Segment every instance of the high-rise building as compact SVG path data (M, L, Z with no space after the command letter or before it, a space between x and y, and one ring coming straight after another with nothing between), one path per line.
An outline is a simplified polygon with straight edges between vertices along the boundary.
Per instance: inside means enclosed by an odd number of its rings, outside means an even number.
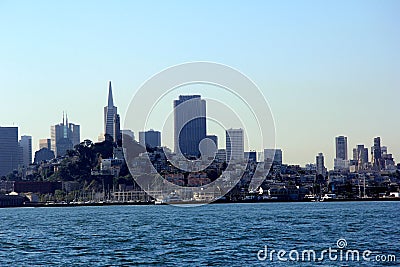
M357 145L357 147L353 149L353 159L356 163L357 166L359 170L364 169L367 167L369 161L368 156L368 148L367 148L363 145Z
M43 148L47 148L47 149L51 150L51 139L39 139L39 149Z
M323 153L319 153L316 157L316 166L317 174L320 175L325 176L327 171L324 164L324 157Z
M14 170L17 169L19 161L18 154L18 127L0 127L0 176L4 176L8 174Z
M68 125L70 136L71 142L72 140L73 147L74 147L79 144L80 144L80 125L72 124L74 123L69 123Z
M374 144L371 150L372 156L373 165L374 169L379 170L381 170L383 166L382 156L381 145L381 141L380 137L376 137L375 139L374 137Z
M64 118L64 114L62 123L52 126L51 127L51 148L54 152L57 157L65 155L68 150L73 150L74 146L80 143L80 126L72 123L68 123L68 117Z
M349 167L348 153L347 142L347 137L343 136L339 136L335 138L336 152L336 157L334 160L334 166L335 170L339 170L348 169Z
M120 141L121 139L122 141L122 135L120 127L120 115L118 114L117 113L114 117L114 135L113 135L115 139L113 140L116 142Z
M347 137L343 136L339 136L335 138L336 144L336 159L348 160L347 142Z
M243 129L238 128L240 129L230 129L226 130L226 144L227 162L232 161L230 160L241 161L244 159L244 134Z
M113 141L117 142L121 139L120 124L120 118L117 112L117 108L118 107L114 106L112 90L111 81L109 81L108 101L106 107L104 107L104 131L105 135L108 135L113 138Z
M22 165L26 167L30 165L32 162L32 138L31 136L23 135L25 136L21 136L21 138L19 142L19 145L22 149L22 155L21 161Z
M159 131L155 131L152 129L148 130L150 131L139 132L139 143L144 147L152 147L150 148L160 147L161 145L161 134Z
M271 162L275 164L282 165L283 161L283 154L281 149L264 149L264 161Z
M206 136L206 104L205 100L202 100L200 95L180 95L178 100L174 100L174 149L176 153L180 151L184 155L198 157L200 156L200 151L199 147L200 143Z

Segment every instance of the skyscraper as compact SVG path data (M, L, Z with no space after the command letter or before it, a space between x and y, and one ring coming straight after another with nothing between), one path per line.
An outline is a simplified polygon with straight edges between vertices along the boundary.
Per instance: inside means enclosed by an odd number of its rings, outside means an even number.
M336 159L348 160L347 143L347 137L343 136L339 136L335 138L336 144Z
M24 135L25 136L21 136L21 140L19 141L19 145L22 149L22 165L26 167L30 165L32 162L32 138L33 137Z
M121 139L120 124L120 118L117 112L117 108L118 107L114 106L112 90L111 81L109 81L109 85L108 98L107 106L104 107L104 133L107 135L111 136L116 143L117 141Z
M381 140L380 137L376 137L375 139L374 137L374 144L372 148L372 155L373 165L374 169L379 170L381 170L383 165L382 158L381 144Z
M320 175L325 176L326 174L326 169L324 163L324 157L323 153L319 153L316 157L316 165L317 175Z
M205 100L202 100L200 95L180 95L178 100L174 100L174 148L175 152L181 151L182 155L189 156L200 157L199 143L206 137L206 104Z
M19 160L18 157L18 127L0 127L0 176L6 175L13 171L13 170L17 169Z
M232 161L230 160L242 161L244 158L244 136L243 129L238 128L240 129L230 129L226 130L226 144L227 162Z
M357 162L357 166L359 170L364 169L367 167L369 159L368 158L368 148L364 148L366 147L363 145L357 145L357 147L353 149L353 160Z
M80 144L80 125L72 124L74 123L70 123L66 126L68 126L70 136L69 138L71 139L73 146L74 147L79 144Z
M67 150L71 150L76 145L80 143L80 126L72 123L68 123L68 117L64 118L64 114L62 123L52 126L51 127L51 150L53 150L56 156L63 156L66 154Z
M335 170L339 170L346 169L349 167L348 154L347 141L347 137L343 136L339 136L335 138L336 152L336 157L334 160L334 166Z
M139 132L139 143L144 147L150 147L152 148L161 146L161 133L158 131L154 131L152 128L151 130L143 132Z

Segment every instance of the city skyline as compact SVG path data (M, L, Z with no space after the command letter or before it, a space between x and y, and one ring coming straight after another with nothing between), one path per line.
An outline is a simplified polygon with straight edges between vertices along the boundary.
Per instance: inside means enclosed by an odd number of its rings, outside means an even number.
M206 4L186 6L177 2L161 3L154 7L144 3L135 2L112 6L103 2L72 4L43 2L20 5L10 2L2 3L3 14L0 25L5 42L1 44L0 78L3 82L0 126L19 126L19 134L32 136L33 151L38 150L38 139L49 138L48 127L59 121L59 115L63 109L81 126L81 138L96 141L103 128L102 108L107 97L106 81L112 80L115 90L114 99L119 108L122 124L128 104L137 88L148 78L166 67L188 61L205 60L220 62L241 70L257 83L269 102L276 121L276 146L284 150L285 162L304 165L314 161L316 153L323 151L326 166L331 169L335 155L334 136L348 135L348 149L364 143L367 148L373 147L373 137L381 136L383 145L388 146L396 159L400 157L400 142L396 125L397 103L400 96L398 70L400 66L399 37L399 24L396 11L400 6L399 1L387 1L379 3L375 1L340 1L321 3L305 1L290 4L277 2L253 3L243 5L208 2L214 9L209 9ZM193 9L205 15L200 17L190 15ZM224 41L217 37L224 31ZM70 20L71 13L78 19ZM236 21L239 16L248 19ZM169 15L165 14L166 9L171 10ZM137 135L139 129L132 129Z
M357 143L356 148L352 149L348 146L348 136L341 135L334 137L334 154L334 158L332 158L333 163L331 168L329 161L329 157L326 161L325 151L321 152L318 152L318 155L323 154L325 159L324 163L328 170L339 169L349 169L350 164L350 160L349 153L353 154L352 160L358 160L359 155L355 156L355 150L362 154L364 158L371 156L370 162L374 167L378 161L379 168L383 169L383 161L381 160L382 156L383 149L385 149L385 155L388 151L387 150L388 145L384 146L381 143L381 136L374 137L372 141L373 145L371 147L371 155L365 155L365 153L368 153L368 144ZM117 129L121 135L121 131L130 131L134 136L134 132L130 129L120 129L119 127L115 127L115 120L107 120L107 110L112 109L113 112L112 117L119 117L119 114L117 114L117 108L113 102L113 95L111 87L111 81L108 81L108 86L107 105L104 109L104 122L103 127L106 131L107 124L113 124L112 130L113 134ZM308 161L303 164L296 162L295 163L287 162L282 161L283 156L282 155L283 152L281 148L264 148L260 150L252 150L242 144L240 145L243 146L243 156L246 151L254 151L259 154L264 153L264 158L272 152L274 150L280 154L275 154L275 162L277 155L279 158L279 162L284 164L305 166L308 164L313 164L312 160ZM186 101L190 102L189 105L193 105L192 100L200 100L202 104L198 104L201 106L201 114L205 113L206 107L206 101L201 99L202 95L198 94L183 95L179 94L178 100L173 100L173 110L176 111L179 104L185 103ZM154 133L158 135L158 137L151 137L154 141L151 143L156 143L167 147L171 149L174 146L168 146L175 140L170 140L165 143L161 141L161 132L151 128L145 132L141 131L138 132L139 138L135 140L141 144L144 142L144 134L150 134ZM68 123L68 115L63 112L63 119L62 123L55 125L51 126L51 135L55 134L55 130L52 128L59 126L63 128L64 124L72 127L71 131L73 131L73 128L78 128L77 137L74 137L74 144L77 144L77 138L80 138L80 126L72 123ZM31 164L33 161L35 152L38 152L43 145L43 142L51 141L54 137L51 139L38 139L38 149L34 149L34 144L32 144L32 136L28 136L24 134L18 133L22 140L27 137L31 138L30 139L31 151ZM234 131L238 130L243 131L242 129L234 129L230 128L225 130L226 136L229 131ZM228 147L228 142L225 147L222 146L216 147L225 149L227 154L229 154L227 147ZM364 148L367 152L361 152L356 149L360 149L365 145L367 146ZM101 141L94 139L90 139L91 141L96 142ZM216 138L218 138L218 135L210 135ZM56 154L59 154L55 151L55 156L62 156ZM380 159L375 159L375 155L380 155L376 157ZM225 142L227 142L227 136L225 137ZM206 134L204 137L205 138L209 137ZM394 150L391 146L390 151ZM390 152L390 156L394 155ZM396 159L395 155L392 159ZM318 165L318 161L314 164ZM102 135L100 133L99 139ZM79 141L85 140L84 138ZM52 149L53 152L56 149ZM54 147L53 143L51 146ZM26 154L26 150L24 153ZM24 156L25 158L28 156ZM172 127L175 128L176 126ZM364 162L365 165L365 159Z

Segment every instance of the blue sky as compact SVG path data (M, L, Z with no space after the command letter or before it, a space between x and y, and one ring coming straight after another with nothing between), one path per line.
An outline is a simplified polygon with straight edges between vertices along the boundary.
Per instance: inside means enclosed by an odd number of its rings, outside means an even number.
M399 116L400 82L400 34L400 1L200 1L196 2L178 1L4 1L0 2L0 66L1 90L0 125L5 126L14 124L20 126L20 134L33 135L34 150L37 146L38 139L50 137L50 125L60 122L63 109L68 112L70 121L81 124L81 137L95 140L103 130L103 107L106 103L108 79L113 81L115 102L123 118L130 100L139 86L152 75L169 66L190 61L211 61L226 64L240 70L258 84L269 102L276 121L277 145L283 149L285 162L303 164L314 161L317 152L324 152L328 168L332 166L334 154L334 137L342 134L348 136L350 149L361 142L370 147L374 136L381 136L383 145L388 145L396 160L400 160Z

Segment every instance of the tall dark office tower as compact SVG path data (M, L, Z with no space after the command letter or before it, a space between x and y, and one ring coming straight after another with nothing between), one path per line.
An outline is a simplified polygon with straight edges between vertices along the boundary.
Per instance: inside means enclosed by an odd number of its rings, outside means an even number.
M175 152L181 151L182 154L188 157L192 156L199 157L200 153L199 144L206 136L206 104L205 100L202 100L200 95L180 95L178 100L174 100L173 104L174 106L174 148Z
M112 90L111 81L109 81L108 103L106 107L104 107L104 133L107 135L111 136L116 143L122 136L121 137L120 126L120 118L117 112L117 108L118 107L114 106Z
M0 127L0 176L6 175L13 171L13 170L17 169L19 161L20 161L19 157L18 134L18 127Z
M383 165L382 159L381 142L380 137L376 137L375 139L374 137L374 145L372 149L373 159L373 164L374 168L378 170L382 169L382 163Z
M336 137L336 159L347 160L348 160L347 145L347 137L343 136L340 136Z
M316 157L316 165L317 173L318 175L322 175L325 176L326 174L326 169L324 163L324 157L323 153L319 153Z

